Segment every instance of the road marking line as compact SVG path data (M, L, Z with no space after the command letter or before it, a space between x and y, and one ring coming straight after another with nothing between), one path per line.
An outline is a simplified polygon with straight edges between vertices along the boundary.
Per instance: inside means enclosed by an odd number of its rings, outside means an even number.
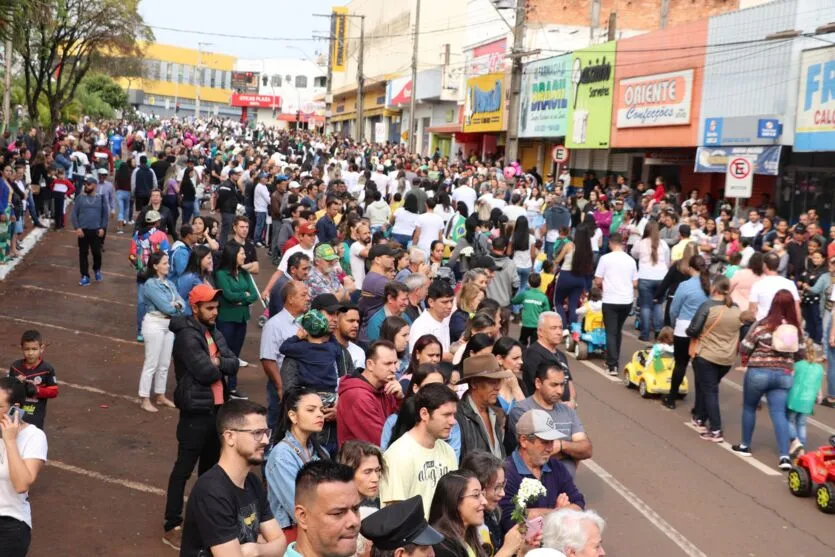
M717 445L739 458L751 465L755 468L769 476L780 476L784 475L780 471L770 467L753 457L744 456L732 450L732 446L726 441L719 443L714 443L712 444ZM683 422L684 425L694 431L698 432L695 426L688 422Z
M136 275L131 275L120 273L104 271L101 271L103 275L110 276L120 277L125 278L136 280ZM46 265L57 268L77 270L77 268L72 266L66 265L61 265L53 263L35 262L37 264L41 264Z
M607 484L674 543L683 550L688 557L707 557L705 553L697 547L665 520L646 503L592 459L583 460L583 465Z
M5 318L17 322L60 330L70 332L77 335L82 334L91 336L115 342L133 345L138 344L133 340L131 340L92 333L52 324L28 320L0 314L0 319Z
M26 251L23 255L0 266L0 281L4 280L13 269L22 262L24 258L28 255L34 247L45 235L48 229L46 228L35 228L26 235L21 242L21 251Z
M62 380L58 380L58 384L61 385L88 392L129 401L136 404L142 403L139 398L121 394L109 392L95 387L73 383Z
M25 284L20 287L27 289L53 293L68 296L77 297L83 299L102 302L109 304L113 304L131 307L136 307L136 305L134 304L106 299L101 297L91 296L52 289L40 287L38 286Z
M54 460L47 460L45 465L65 471L88 477L92 479L138 491L164 497L168 494L165 490L142 483L113 477L97 472L84 469L79 467Z

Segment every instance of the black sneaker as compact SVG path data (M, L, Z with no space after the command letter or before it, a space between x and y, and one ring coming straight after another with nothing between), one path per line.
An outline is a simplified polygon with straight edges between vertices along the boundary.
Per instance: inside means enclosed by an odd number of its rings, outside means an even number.
M694 417L691 417L690 424L700 433L704 433L708 431L703 420L698 419Z
M778 467L780 470L787 471L792 468L791 459L787 456L781 456L778 463Z
M736 444L732 446L732 450L739 455L748 457L752 456L752 454L749 447L742 444Z
M234 390L230 390L229 393L229 397L232 399L241 399L246 400L248 399L248 395L242 391L236 389Z
M664 406L669 409L674 410L676 409L676 403L672 396L664 396L661 400L663 406Z
M711 441L715 443L720 443L724 441L723 435L721 430L717 430L715 431L706 431L700 434L700 438L707 441Z
M618 376L619 374L618 370L616 366L614 366L608 368L608 374L611 376Z

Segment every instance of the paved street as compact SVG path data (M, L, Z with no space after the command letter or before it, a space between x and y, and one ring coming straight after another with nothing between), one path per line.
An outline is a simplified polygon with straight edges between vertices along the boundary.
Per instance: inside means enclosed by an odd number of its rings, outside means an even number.
M136 390L144 352L135 339L135 278L127 263L128 237L109 233L104 256L105 282L85 288L78 287L77 252L72 231L50 232L0 286L4 302L0 322L3 366L19 356L18 341L23 329L38 328L47 342L46 359L55 366L61 384L59 398L50 402L47 423L50 461L30 496L34 514L32 556L138 556L175 555L160 542L165 486L175 454L176 411L165 410L153 416L139 410ZM605 547L610 556L822 556L835 554L833 518L818 512L812 499L795 499L787 490L784 475L777 471L772 427L766 410L759 411L753 458L744 459L719 446L703 441L686 424L691 400L684 401L674 413L604 375L601 361L572 362L582 420L594 444L594 462L579 468L578 483L589 505L606 517ZM721 387L721 401L727 441L738 442L741 416L741 374L733 371ZM259 334L254 315L242 357L254 364L241 372L241 388L263 403L264 375L257 364ZM810 446L824 443L835 430L835 410L820 408L809 428ZM635 337L625 336L623 362L641 345ZM268 258L262 253L261 287L269 271ZM174 385L173 368L169 376L170 393Z

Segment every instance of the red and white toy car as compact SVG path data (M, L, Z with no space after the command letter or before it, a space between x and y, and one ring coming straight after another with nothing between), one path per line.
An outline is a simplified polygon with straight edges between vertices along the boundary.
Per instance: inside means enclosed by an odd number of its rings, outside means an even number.
M835 434L829 438L830 445L821 447L815 451L809 452L799 457L793 467L788 474L788 487L792 494L799 497L806 497L815 492L817 507L823 512L835 515Z

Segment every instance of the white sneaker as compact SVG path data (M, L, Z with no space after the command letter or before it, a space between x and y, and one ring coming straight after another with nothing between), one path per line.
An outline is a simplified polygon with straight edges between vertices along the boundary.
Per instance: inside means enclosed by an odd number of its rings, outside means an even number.
M239 367L248 367L249 363L239 358Z

